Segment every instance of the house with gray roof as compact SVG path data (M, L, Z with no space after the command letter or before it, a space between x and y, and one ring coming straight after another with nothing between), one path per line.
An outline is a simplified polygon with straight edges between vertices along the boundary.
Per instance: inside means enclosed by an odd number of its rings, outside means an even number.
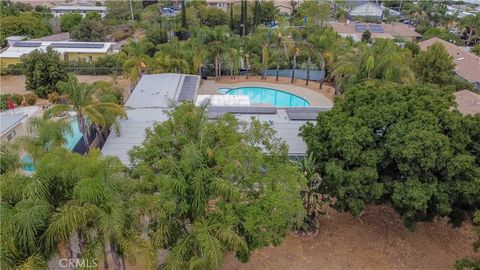
M195 75L175 74L168 73L164 74L143 75L125 104L128 119L119 119L120 133L111 132L101 152L105 155L117 156L124 164L129 165L129 159L128 152L135 146L141 145L145 138L145 130L151 128L157 123L161 123L169 119L167 111L180 102L186 101L196 103L200 81L200 77ZM240 129L250 123L253 119L269 123L276 132L277 138L285 141L289 148L289 156L293 158L306 156L307 148L302 138L298 135L300 127L309 121L315 121L319 112L331 110L331 106L289 107L257 106L230 106L207 106L206 111L208 118L213 121L227 113L233 114L240 122Z
M16 137L24 135L26 133L25 129L23 125L24 120L27 118L27 114L19 113L9 113L5 112L0 114L0 132L1 130L0 138L0 142L3 143L11 141L15 139Z

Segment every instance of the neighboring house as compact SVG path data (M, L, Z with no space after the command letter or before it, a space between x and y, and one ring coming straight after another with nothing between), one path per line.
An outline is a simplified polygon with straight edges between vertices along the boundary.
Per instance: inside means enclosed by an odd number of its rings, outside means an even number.
M0 66L4 67L12 64L16 64L20 62L20 57L30 53L35 50L46 50L48 46L52 48L56 51L59 52L62 58L67 61L72 61L72 60L92 62L98 58L114 52L112 48L115 43L107 42L63 42L41 41L23 41L15 43L0 54Z
M102 149L103 155L110 155L118 157L124 164L129 165L128 151L135 146L141 145L145 138L145 129L151 128L156 123L161 123L169 119L166 111L181 102L187 101L196 103L198 97L198 90L200 82L200 77L195 75L177 74L168 73L143 75L125 104L125 108L128 118L118 120L120 132L118 136L114 131L110 133ZM248 124L254 119L269 123L276 132L275 138L282 138L289 147L288 152L290 157L294 158L306 156L307 146L299 134L299 128L309 121L315 121L319 112L331 110L331 106L287 107L259 106L241 106L237 105L215 106L211 104L206 108L208 119L213 121L227 113L233 113L241 124Z
M240 2L239 1L233 0L206 0L207 6L211 8L217 8L221 9L226 12L229 9L230 5L236 2Z
M380 38L389 39L393 39L396 37L400 37L407 41L412 41L416 40L422 36L419 33L415 32L414 28L406 24L400 23L390 23L374 24L370 23L334 22L329 23L337 33L343 37L352 37L356 41L360 41L363 32L368 29L371 33L372 39Z
M106 15L106 7L102 6L80 6L74 5L76 6L60 6L52 7L51 10L52 14L56 17L60 17L65 14L72 13L78 13L82 15L84 18L87 13L98 12L103 19Z
M28 40L31 41L48 41L52 42L54 41L58 42L59 41L66 42L70 41L70 33L66 32L62 32L64 33L60 33L47 36L39 38L33 39Z
M353 8L349 11L349 14L351 18L359 17L382 21L384 16L387 11L389 15L394 16L399 16L400 12L390 9L375 3L369 2L364 4L357 6Z
M462 114L467 115L472 115L480 113L480 95L472 92L468 90L462 90L454 93L457 105L457 108Z
M22 121L27 118L27 114L19 113L0 113L0 131L1 129L0 142L2 143L9 142L15 139L16 137L25 135L26 131Z
M453 57L453 62L456 64L455 69L455 73L460 77L469 82L473 84L477 90L480 90L480 57L468 51L463 48L438 38L436 37L418 43L419 47L423 50L425 50L429 47L435 43L439 43L443 45L446 49L449 54Z

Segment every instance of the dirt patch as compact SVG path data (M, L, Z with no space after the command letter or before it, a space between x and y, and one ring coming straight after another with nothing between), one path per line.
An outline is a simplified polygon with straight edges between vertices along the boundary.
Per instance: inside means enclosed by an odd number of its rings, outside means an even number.
M0 76L0 94L12 94L14 93L25 94L30 92L25 89L25 78L23 75L15 76L9 75L4 76ZM112 76L104 75L92 76L94 75L76 75L80 82L91 83L101 80L106 81L114 82L123 89L125 89L125 98L130 94L130 82L126 79L122 77L117 77L115 81ZM42 104L46 103L46 100L39 99L39 103L38 101L37 104Z
M368 208L360 219L345 213L332 213L330 217L321 217L319 232L315 238L306 240L289 235L280 246L261 249L255 252L248 263L242 264L230 252L225 258L223 269L227 270L254 269L452 269L456 259L467 256L472 257L476 256L471 245L475 239L472 223L467 223L459 228L452 228L444 218L430 223L418 223L416 231L412 232L404 227L401 219L390 206L373 206Z

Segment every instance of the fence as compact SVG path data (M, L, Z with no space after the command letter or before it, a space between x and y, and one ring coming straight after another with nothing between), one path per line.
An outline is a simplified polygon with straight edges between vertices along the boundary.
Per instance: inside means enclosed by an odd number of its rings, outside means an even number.
M87 149L84 142L84 138L83 135L71 151L75 153L84 154L87 152ZM91 127L90 128L90 133L89 131L88 141L89 145L94 141L97 136L97 131L93 126Z
M77 75L119 75L123 74L124 70L123 68L110 68L92 67L70 66L65 68L66 71L69 72L73 73ZM1 69L2 76L3 75L22 75L23 73L22 69L17 67L6 67Z
M309 73L309 80L316 81L320 81L324 79L325 77L325 71L315 70L310 70ZM307 78L307 70L295 70L295 78L298 79L306 80ZM279 70L279 77L286 77L291 78L293 70L289 69L287 70ZM265 70L266 76L276 76L277 71L275 70Z

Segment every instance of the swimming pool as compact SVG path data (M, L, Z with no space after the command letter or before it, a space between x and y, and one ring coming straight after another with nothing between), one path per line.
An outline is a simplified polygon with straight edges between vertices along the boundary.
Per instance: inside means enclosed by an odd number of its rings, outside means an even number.
M75 118L70 121L70 125L72 130L71 134L67 133L63 135L66 141L64 145L64 147L70 150L72 150L76 145L82 137L82 133L80 131L78 124L78 120ZM32 174L35 170L35 166L31 157L27 154L22 157L21 160L23 164L22 169L27 172Z
M270 88L260 87L241 87L228 90L224 88L219 89L219 93L224 93L230 95L246 95L250 98L250 103L266 103L278 107L282 107L297 106L301 107L310 106L310 103L306 100L298 96L279 90Z

